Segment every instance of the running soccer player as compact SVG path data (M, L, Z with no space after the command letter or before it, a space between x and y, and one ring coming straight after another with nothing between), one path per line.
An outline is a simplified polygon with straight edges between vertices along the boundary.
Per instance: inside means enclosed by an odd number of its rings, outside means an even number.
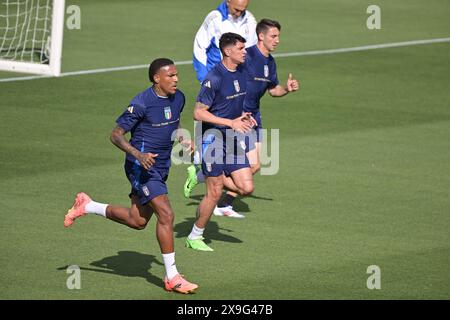
M255 128L256 134L256 139L250 139L247 145L247 156L251 165L253 175L261 169L260 155L262 136L262 124L260 106L260 101L267 91L273 97L281 97L300 88L298 82L290 73L285 86L280 85L278 80L275 60L271 54L279 43L281 26L277 21L266 19L262 19L258 24L256 28L256 32L258 36L258 44L247 49L247 58L245 63L247 75L247 94L244 103L244 112L250 112L258 124ZM218 216L235 217L243 217L243 215L233 210L232 204L237 195L236 193L229 191L215 209L214 214Z
M272 97L281 97L291 92L299 90L299 82L289 74L285 87L280 85L278 79L275 60L271 54L279 43L280 37L281 25L276 21L268 19L263 19L257 24L256 31L258 38L258 44L247 49L247 57L245 63L247 78L247 94L244 103L244 111L250 112L258 124L256 128L256 139L251 139L247 146L247 156L249 160L253 174L259 171L261 166L260 161L261 139L262 122L260 108L260 101L267 90ZM237 194L232 192L228 192L214 210L214 215L238 218L243 218L245 216L233 210L232 204ZM191 168L186 182L184 193L188 197L198 182L198 176Z
M178 73L173 61L165 58L160 58L153 61L149 67L149 78L153 85L133 98L125 111L116 121L117 125L111 133L111 142L126 153L124 169L127 177L131 184L131 207L124 207L95 202L86 193L78 193L72 206L65 217L64 226L69 227L73 224L74 220L87 214L96 214L138 230L144 229L154 212L157 218L156 233L163 259L166 272L164 279L164 286L167 291L174 291L185 294L194 292L198 285L188 282L178 273L175 261L173 230L174 213L170 205L166 183L171 163L170 158L173 145L173 137L175 132L177 139L187 150L192 151L193 146L192 141L185 140L181 134L180 125L180 116L185 103L184 93L177 89ZM131 132L131 138L129 142L125 138L126 132Z
M224 33L231 32L241 35L246 41L245 46L249 47L257 44L256 27L257 23L255 17L247 8L249 4L249 0L223 0L216 9L208 13L196 34L193 45L193 64L197 79L202 83L207 73L218 63L220 63L222 56L219 46L219 40ZM200 150L196 150L194 154L194 165L189 166L187 169L188 176L196 175L195 181L202 183L206 180L201 170ZM195 185L187 180L184 186L184 194L187 199ZM201 143L201 137L196 135L197 144ZM196 121L195 128L197 128L198 123ZM200 131L195 129L195 132Z
M203 233L216 205L221 197L224 186L229 190L236 192L241 195L250 195L253 191L253 178L249 163L245 153L245 146L241 145L242 141L237 133L247 133L256 123L249 113L243 113L243 106L247 82L246 75L241 65L246 59L245 39L236 33L226 33L221 36L219 44L223 57L222 61L209 72L203 82L195 104L194 117L196 121L202 121L202 171L206 178L206 193L199 205L197 212L197 217L191 232L186 240L186 246L195 250L208 251L214 251L204 241Z

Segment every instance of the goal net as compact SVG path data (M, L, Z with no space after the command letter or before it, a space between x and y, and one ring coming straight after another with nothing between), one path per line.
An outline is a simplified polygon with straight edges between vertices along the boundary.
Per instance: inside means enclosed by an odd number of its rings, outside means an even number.
M56 76L60 76L61 63L62 45L64 22L64 0L0 0L0 70L39 74Z

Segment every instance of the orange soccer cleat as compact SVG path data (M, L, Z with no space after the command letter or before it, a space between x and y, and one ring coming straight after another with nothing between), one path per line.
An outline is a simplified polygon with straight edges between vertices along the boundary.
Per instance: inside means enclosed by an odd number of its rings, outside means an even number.
M166 276L164 279L165 289L165 290L170 291L174 291L185 294L194 293L195 293L195 291L198 287L198 285L189 282L182 277L182 275L178 274L176 276L169 281Z
M87 204L92 201L90 197L87 194L83 193L78 193L76 197L73 205L71 209L69 209L67 214L65 215L64 226L67 227L71 226L73 224L74 220L82 216L86 215L86 211L85 210L86 204Z

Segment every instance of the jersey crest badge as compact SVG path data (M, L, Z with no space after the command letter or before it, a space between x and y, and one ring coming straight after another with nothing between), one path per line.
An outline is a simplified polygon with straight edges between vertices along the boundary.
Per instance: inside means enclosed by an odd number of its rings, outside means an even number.
M267 78L269 75L269 69L268 65L264 65L264 76Z
M133 113L134 107L132 106L130 106L126 109L131 113Z
M206 87L211 88L211 84L209 80L205 82L204 85Z
M167 120L171 119L172 115L170 106L164 108L164 113L165 117Z
M240 86L238 80L234 80L234 85L236 92L239 92L240 90Z

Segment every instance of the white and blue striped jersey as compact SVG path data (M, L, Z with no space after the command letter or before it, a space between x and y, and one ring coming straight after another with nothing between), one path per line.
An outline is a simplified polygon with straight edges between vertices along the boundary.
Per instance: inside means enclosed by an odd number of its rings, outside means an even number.
M229 13L225 0L218 7L207 15L203 23L197 33L194 41L193 56L193 63L197 78L201 83L205 78L206 74L222 59L221 53L219 47L219 41L222 34L229 32L237 33L246 39L246 47L251 47L257 43L256 28L257 23L253 15L250 11L246 10L238 19L234 19Z

